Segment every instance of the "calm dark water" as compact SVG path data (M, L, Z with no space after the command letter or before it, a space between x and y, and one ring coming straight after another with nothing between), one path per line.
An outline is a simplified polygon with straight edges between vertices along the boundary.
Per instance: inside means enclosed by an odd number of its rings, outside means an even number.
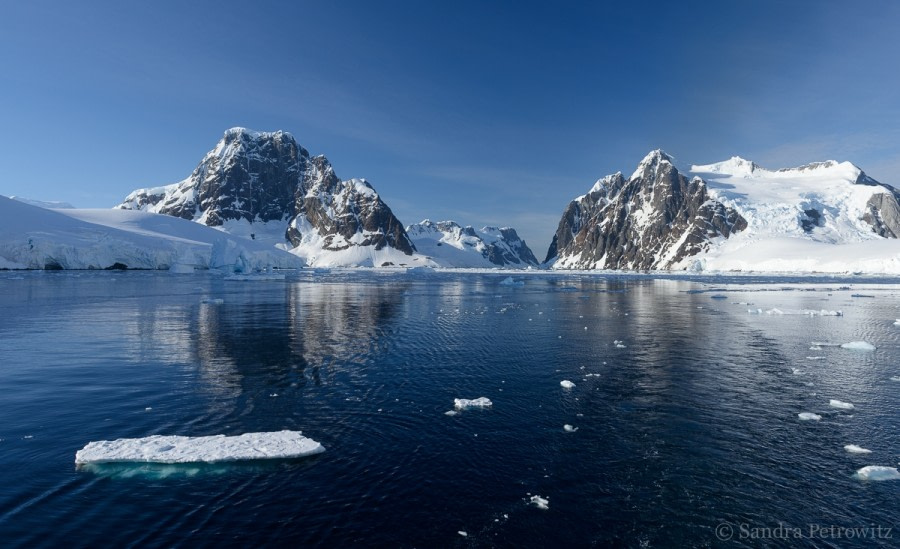
M0 273L0 538L5 546L201 546L258 545L439 547L496 546L756 547L785 545L785 528L798 528L805 538L789 544L814 546L898 546L900 531L878 540L820 528L900 527L900 481L862 482L851 476L862 465L898 466L900 455L900 382L890 380L900 375L899 281L730 279L523 275L521 288L500 285L506 275L444 274L422 277L385 273L300 273L280 282L229 282L211 275L104 273ZM328 452L306 460L182 466L122 465L76 470L73 454L89 441L160 434L207 435L297 429L326 446ZM490 397L494 408L446 415L455 398ZM748 314L756 310L843 310L843 317ZM832 347L810 350L811 342L841 343L866 340L879 347L872 353ZM868 456L846 453L846 443L870 448ZM829 407L829 399L852 402L852 412ZM546 511L529 503L532 494L549 500ZM819 422L799 421L798 412L820 413ZM565 378L577 384L569 391L559 385Z

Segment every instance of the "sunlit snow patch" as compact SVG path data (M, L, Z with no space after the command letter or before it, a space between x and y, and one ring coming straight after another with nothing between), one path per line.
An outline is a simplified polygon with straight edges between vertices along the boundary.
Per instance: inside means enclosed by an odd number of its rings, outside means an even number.
M851 410L856 407L851 403L845 402L839 400L831 399L829 402L829 406L840 409Z
M491 400L486 397L481 397L474 399L454 399L454 407L461 410L472 407L483 408L492 406Z
M852 341L854 342L845 343L841 345L842 348L851 350L862 351L872 351L876 350L876 347L870 343L863 341Z
M849 444L851 445L845 445L844 448L847 452L851 453L862 454L866 454L871 453L871 450L863 448L857 445Z
M882 466L867 466L858 470L854 476L860 480L882 481L887 480L900 480L900 473L897 468Z
M561 386L566 389L571 389L575 387L574 383L568 380L562 380L560 383Z
M90 442L82 449L76 452L75 464L118 462L181 463L203 462L208 463L261 459L291 459L320 453L325 451L321 444L301 435L300 431L283 430L278 432L247 433L237 436L218 435L197 437L156 435L143 438Z
M805 421L817 421L821 420L821 416L817 414L808 412L804 412L798 414L799 419Z

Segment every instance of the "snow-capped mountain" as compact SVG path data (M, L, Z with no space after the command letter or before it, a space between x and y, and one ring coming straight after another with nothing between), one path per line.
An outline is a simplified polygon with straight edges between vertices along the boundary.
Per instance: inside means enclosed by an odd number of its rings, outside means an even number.
M405 229L419 252L427 256L441 266L446 267L486 268L499 267L525 268L531 266L535 266L539 263L527 245L512 228L485 227L478 231L470 226L463 227L452 221L433 222L428 219L409 226Z
M185 220L140 211L75 209L47 209L0 196L0 269L105 269L109 268L166 269L187 272L197 269L220 269L228 273L260 270L268 267L299 268L304 264L300 258L266 244L228 235L208 227Z
M668 269L853 272L894 272L900 262L900 204L898 191L869 178L862 170L847 162L827 161L789 169L771 171L738 157L714 164L691 166L689 179L680 173L669 156L658 150L647 155L629 179L619 173L600 179L588 193L573 200L565 210L546 259L554 268L617 269Z
M369 183L362 179L340 180L325 156L312 156L287 132L258 132L241 128L231 128L204 158L190 176L181 182L165 186L133 191L117 208L143 210L188 219L235 234L269 242L285 248L314 266L408 264L428 264L416 251L403 227Z

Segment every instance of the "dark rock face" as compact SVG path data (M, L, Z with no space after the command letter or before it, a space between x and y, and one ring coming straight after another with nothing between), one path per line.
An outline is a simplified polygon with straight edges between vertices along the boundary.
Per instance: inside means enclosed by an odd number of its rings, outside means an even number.
M621 173L606 177L597 183L590 193L571 202L564 212L548 253L546 262L555 261L555 268L594 269L666 269L684 259L706 250L711 238L726 237L747 227L747 222L734 210L712 199L707 192L705 182L699 178L689 180L680 174L666 154L656 150L645 158L631 178L626 180Z
M874 232L880 236L888 238L900 238L900 192L892 188L888 189L892 192L875 194L867 201L866 208L866 212L863 217L863 220L871 225Z
M393 247L410 256L415 250L402 225L369 184L363 180L340 181L325 156L312 156L286 132L256 132L240 128L234 128L227 131L215 148L207 154L190 176L180 183L154 189L141 189L130 194L118 208L141 209L200 222L209 226L220 226L230 220L244 220L251 223L285 222L285 239L297 246L305 237L323 243L325 249L339 250L354 246Z

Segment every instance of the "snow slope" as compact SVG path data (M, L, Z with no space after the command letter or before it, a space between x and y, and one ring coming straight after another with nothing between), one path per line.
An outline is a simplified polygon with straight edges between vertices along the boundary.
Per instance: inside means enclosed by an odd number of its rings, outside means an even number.
M463 227L452 221L433 222L426 219L421 222L407 227L406 231L419 253L427 256L442 267L461 268L494 268L501 267L524 268L538 264L531 251L513 228L484 227L479 231L469 226Z
M747 228L724 239L717 239L706 252L685 259L672 268L724 271L756 271L900 273L900 240L877 234L883 216L890 225L890 211L876 209L872 204L893 201L893 189L870 178L859 168L848 162L827 161L789 169L768 170L738 156L722 162L691 166L691 174L704 178L710 197L739 212L747 222ZM880 231L886 236L894 236L889 229Z
M182 219L140 211L122 210L87 210L71 209L49 210L0 196L0 268L17 269L61 268L66 269L105 269L118 263L129 268L156 269L180 268L221 269L231 272L261 269L269 266L281 268L298 268L304 265L299 258L264 244L229 235L221 231Z

